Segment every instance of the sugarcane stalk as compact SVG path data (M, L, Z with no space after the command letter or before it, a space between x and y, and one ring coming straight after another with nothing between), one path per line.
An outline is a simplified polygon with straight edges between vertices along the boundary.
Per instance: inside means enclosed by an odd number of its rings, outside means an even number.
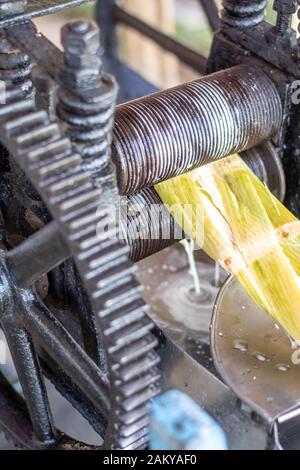
M252 298L270 315L283 326L294 339L300 339L300 266L300 222L272 195L268 189L252 172L237 155L232 156L157 185L156 189L164 203L169 207L177 205L181 208L176 211L176 221L190 237L194 239L208 255L218 262L229 272L234 274ZM204 239L197 234L196 211L200 206L203 212ZM184 221L185 207L192 205L192 215Z

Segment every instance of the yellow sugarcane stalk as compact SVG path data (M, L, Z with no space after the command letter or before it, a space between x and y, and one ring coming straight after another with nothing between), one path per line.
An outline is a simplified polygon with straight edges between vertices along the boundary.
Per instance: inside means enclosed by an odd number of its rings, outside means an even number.
M283 325L290 335L295 339L300 339L300 277L300 223L269 191L258 179L237 155L225 159L162 183L156 186L156 190L167 207L173 207L172 212L178 224L182 226L188 235L201 245L205 252L237 277L248 293L266 312ZM196 211L199 215L199 207L203 210L204 238L198 236ZM192 205L192 212L184 209ZM174 211L174 206L179 206L180 210Z

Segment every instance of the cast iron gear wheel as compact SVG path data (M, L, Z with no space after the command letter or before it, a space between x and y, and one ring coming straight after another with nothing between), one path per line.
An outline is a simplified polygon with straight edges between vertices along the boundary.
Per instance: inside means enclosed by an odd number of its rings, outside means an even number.
M81 391L107 420L107 428L104 444L104 448L131 449L145 448L148 441L148 419L149 403L159 392L159 359L156 351L157 341L151 332L154 324L146 314L146 306L141 296L141 287L135 277L135 269L128 259L129 248L118 239L118 226L108 232L105 230L110 219L111 204L116 200L117 194L114 171L108 174L106 167L103 187L94 188L90 173L82 170L82 159L72 146L70 140L62 135L58 123L51 122L46 111L37 110L35 99L31 96L24 97L24 90L15 86L6 104L0 105L0 140L23 170L46 204L54 220L36 234L37 249L46 252L53 242L53 267L65 259L64 251L73 257L88 295L103 342L108 373L96 365L39 299L31 287L36 275L44 274L43 263L51 261L46 257L39 260L39 272L33 274L25 287L10 271L16 261L26 260L26 251L30 244L25 242L9 252L1 252L1 281L4 293L1 302L0 322L9 342L14 360L21 360L25 345L33 362L34 375L26 374L19 368L18 373L37 438L52 447L64 447L64 439L53 428L34 344L41 344L45 350L73 380ZM36 379L38 374L40 385L34 391L28 381ZM22 312L16 325L15 311ZM37 404L37 396L32 396L33 392L41 395ZM31 447L30 443L23 442L24 447ZM28 252L28 261L32 254Z

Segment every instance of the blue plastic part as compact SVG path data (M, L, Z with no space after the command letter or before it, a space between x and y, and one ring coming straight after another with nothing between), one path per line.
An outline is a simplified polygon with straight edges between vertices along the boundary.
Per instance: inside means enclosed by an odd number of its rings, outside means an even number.
M179 390L171 390L156 398L153 402L151 407L150 442L150 448L153 450L228 450L227 443L225 434L219 424L211 417L191 398Z

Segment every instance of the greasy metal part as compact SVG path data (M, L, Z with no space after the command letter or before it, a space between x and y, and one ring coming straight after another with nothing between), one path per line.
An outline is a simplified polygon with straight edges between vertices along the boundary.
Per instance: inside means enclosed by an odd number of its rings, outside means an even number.
M223 0L222 4L223 8L221 17L223 22L231 26L243 29L246 28L252 28L256 26L262 22L264 18L264 14L267 3L267 0Z
M300 186L300 162L299 158L300 138L299 100L299 80L295 80L292 84L290 93L291 101L288 119L288 127L283 154L283 161L287 182L287 193L285 203L296 216L300 218L300 194L299 190ZM300 44L298 40L297 55L297 67L299 71ZM298 8L298 17L300 23L300 11Z
M83 160L83 169L90 172L96 185L104 185L103 172L108 171L108 179L110 176L109 167L110 161L110 153L108 149L111 129L113 125L116 90L116 84L112 77L103 73L101 60L96 56L99 48L99 33L92 23L78 21L64 26L62 30L62 43L64 47L64 66L61 72L60 79L61 84L58 94L59 101L57 108L58 116L67 124L66 133L77 146ZM101 175L103 180L98 180Z
M297 0L275 0L273 5L273 9L277 12L276 24L274 30L277 36L286 36L288 33L292 23L292 17L295 12L296 14L297 6Z
M4 37L2 37L0 43L0 79L5 85L5 90L2 90L2 102L4 101L3 98L5 98L6 103L12 102L16 99L16 95L21 94L26 98L28 98L33 95L33 92L31 76L31 65L29 57L26 53L21 52L19 48L15 47Z
M101 372L97 365L92 361L71 336L61 325L44 305L34 296L27 295L27 299L24 295L24 304L25 315L24 322L26 327L38 343L42 344L46 351L84 393L102 415L107 418L110 408L109 389L106 377Z
M0 18L2 19L11 16L21 14L25 11L27 3L27 1L25 0L2 0L0 3Z
M43 444L36 440L31 421L26 404L24 400L19 393L16 392L13 387L0 372L0 397L1 419L0 427L8 439L13 441L17 446L25 449L40 450L44 448ZM68 450L74 448L82 450L90 450L95 449L95 447L80 443L57 431L56 432L57 440L55 445L49 447L52 449L59 450Z
M0 15L0 28L11 26L19 23L23 23L33 18L55 13L68 8L72 8L92 1L92 0L23 0L8 0L0 3L6 5L5 9L5 14Z
M216 35L212 47L210 59L216 61L222 61L224 67L229 66L233 59L237 58L237 51L239 48L239 59L236 63L247 62L256 58L262 59L261 65L269 69L273 75L277 69L294 77L299 77L299 69L297 63L297 43L295 31L291 28L287 35L282 37L276 34L272 25L267 22L263 22L254 28L244 29L238 29L225 24L222 28L221 32ZM216 43L220 40L226 42L231 41L231 44L228 42L222 52L216 48ZM208 62L208 72L212 72ZM218 52L222 57L218 57Z
M263 419L267 424L272 425L278 416L299 405L299 389L300 383L299 366L294 359L299 353L297 348L295 349L287 333L269 316L254 303L235 279L229 278L221 290L214 309L211 333L211 347L215 365L224 382L236 393L238 397Z
M218 12L218 8L215 2L215 0L199 0L199 2L203 10L204 11L210 26L213 32L217 31L220 25L220 22Z
M14 32L9 32L10 36L15 35L15 39L21 44L35 56L37 62L42 64L44 68L48 70L50 74L53 78L57 76L61 61L61 55L57 53L53 47L50 43L42 38L38 35L35 37L34 29L28 25L20 27L16 27ZM207 398L205 389L199 386L199 379L201 383L207 383L207 374L201 375L201 379L196 373L198 369L196 366L193 370L188 368L188 362L185 362L183 368L184 372L188 372L187 373L184 379L184 374L179 374L175 364L175 369L171 368L170 361L173 357L173 359L179 358L178 354L179 350L175 347L168 350L166 354L167 362L164 362L165 367L165 371L169 371L171 373L166 373L165 377L167 381L164 386L168 387L174 383L174 385L182 386L181 378L185 381L184 387L187 387L186 383L193 384L193 385L190 389L192 394L196 392L200 394L202 402L205 404ZM216 418L221 414L224 418L224 423L230 421L230 417L232 417L233 426L226 429L231 436L236 435L242 436L245 429L241 427L237 426L236 416L238 416L240 420L239 422L248 423L253 427L254 423L250 418L250 416L248 420L242 416L240 417L239 410L238 412L234 406L235 396L230 390L230 392L233 398L232 404L233 404L232 408L226 406L222 407L222 406L214 408L213 406L210 408L216 412ZM264 55L266 50L265 45L265 36L260 34L263 29L265 27L261 25L257 27L260 31L259 33L255 27L255 36L252 38L247 38L247 40L250 44L249 50L254 49L256 43L256 48L258 53ZM137 431L137 429L142 430L139 435L141 438L140 444L145 443L146 441L146 437L143 437L145 430L147 426L147 418L145 415L145 418L142 418L139 423L137 420L139 427L135 428L134 430ZM285 67L288 62L288 55L285 50L281 50L275 57L273 61L281 62L280 67ZM62 371L56 371L55 379L57 384L59 382L62 390L65 387L60 384L63 382L63 375ZM80 405L78 405L78 397L81 397L80 393L75 387L73 394L74 403L76 402L80 410ZM112 67L119 71L118 73L122 74L126 68L120 66L120 64L116 62ZM120 394L120 401L124 406L132 406L132 400L127 400L126 405L124 405L124 400L125 394ZM126 427L120 431L122 432L124 437L133 432L133 426L129 431ZM135 434L130 440L121 444L130 446L138 434ZM140 197L142 193L135 195L133 195L129 198L133 200L136 195L139 204L141 201ZM132 75L131 75L126 72L127 76L126 80L122 83L128 84L129 76L131 80ZM148 86L144 82L140 81L134 83L139 83L140 89L144 86ZM121 349L118 359L120 361L124 356L123 352ZM154 347L150 345L154 338L149 338L150 344L146 342L146 346L151 347ZM124 333L124 330L121 329L119 339L123 337ZM102 263L108 262L110 258L106 256ZM132 95L129 92L128 96L135 96L136 90L132 91ZM86 238L82 238L79 243L86 243ZM38 141L37 146L42 145L43 143L42 139ZM273 45L268 45L268 49L273 51ZM82 206L82 210L81 214L85 213L85 206ZM65 231L65 237L69 237L70 233ZM215 394L210 393L214 398L211 402L215 402ZM112 245L112 251L109 253L111 254L116 247ZM143 350L143 354L148 351L147 347ZM87 398L83 396L81 401L84 402ZM43 196L47 202L49 196ZM149 381L153 380L153 376L150 375ZM144 408L139 416L143 416ZM245 442L249 438L246 431L247 438L246 436ZM252 28L247 29L248 32L252 31ZM80 219L79 215L77 220L79 224ZM227 391L228 388L222 384L222 385ZM293 68L288 64L289 70ZM66 194L66 199L71 196ZM192 376L192 379L197 377L194 382L191 379ZM218 397L220 397L219 392L216 392ZM81 273L86 272L82 268ZM113 278L111 282L115 282L115 278ZM122 94L126 97L126 92ZM77 250L73 248L73 253ZM57 442L54 447L59 445ZM53 204L53 198L50 202ZM178 380L174 382L175 377ZM228 414L228 410L230 410L229 417ZM136 397L135 400L141 399ZM139 248L140 252L143 248ZM71 383L71 387L75 385ZM66 388L69 385L66 383ZM77 401L74 397L77 396ZM49 159L50 161L50 156L48 153ZM44 193L42 194L46 195L43 188ZM127 332L125 331L125 338ZM255 38L256 42L252 39ZM223 31L225 31L225 25ZM235 30L232 27L231 30ZM30 29L30 35L28 32ZM25 30L26 34L23 34ZM136 223L135 219L133 223ZM181 376L179 381L179 375ZM134 416L137 416L136 412ZM263 438L261 435L261 441ZM104 277L101 281L103 282ZM144 190L147 192L149 190ZM147 246L147 251L149 248ZM11 138L14 139L14 136ZM159 227L159 224L156 225ZM263 52L261 53L261 49ZM66 393L65 391L62 393ZM2 398L1 394L0 398ZM91 413L87 413L88 415ZM151 199L151 193L150 196Z
M265 142L265 143L241 153L241 156L254 173L265 183L273 194L282 202L284 201L286 193L286 183L284 171L281 157L282 155L280 149L274 147L274 145L270 142Z
M52 83L56 87L56 81L59 81L60 72L63 65L63 56L62 51L52 44L42 33L38 33L34 24L30 22L28 23L14 26L13 30L7 30L6 33L10 40L19 45L25 51L30 54L33 59L38 63L44 74L48 75ZM111 57L106 53L102 58L104 67L102 68L115 76L120 88L117 102L121 103L158 91L156 87L144 79L119 60Z
M274 424L274 444L276 449L281 450L299 450L300 446L299 444L300 432L300 409L298 405L296 407L280 415Z
M193 82L117 107L112 147L113 159L117 167L119 189L121 194L129 194L136 191L234 153L242 151L258 144L274 135L280 128L282 116L281 101L275 86L262 70L242 65L205 77Z
M182 231L172 218L160 199L154 188L147 188L128 196L123 207L123 213L121 219L121 223L123 235L130 248L130 259L135 262L162 250L176 241L181 240L184 236Z
M115 21L123 24L132 28L153 41L165 50L174 54L181 62L202 74L206 72L207 59L188 47L164 33L156 29L138 18L131 15L116 4L113 8L113 17Z
M22 390L30 416L36 439L45 445L54 444L55 440L52 418L49 405L45 386L41 372L38 363L38 359L34 348L32 339L23 326L17 324L15 316L6 314L1 316L1 326L4 332L15 364Z
M46 274L69 257L70 252L68 247L60 234L58 222L53 221L33 235L11 251L8 252L6 257L8 269L14 273L14 279L18 286L24 288L32 286L42 275ZM46 245L51 246L51 251L46 251L45 248Z
M154 323L145 316L145 305L140 296L140 287L134 277L134 269L127 260L128 248L117 239L117 227L108 233L104 230L110 217L116 195L113 170L109 176L105 167L102 177L103 185L98 189L94 189L89 173L83 171L81 158L73 151L69 140L62 137L56 123L50 123L46 113L37 112L32 99L20 116L19 100L13 108L5 105L0 110L2 121L0 126L1 140L17 160L46 201L54 219L59 220L62 232L69 246L90 297L91 305L105 345L110 377L111 411L105 447L112 447L133 449L145 446L147 442L147 413L149 400L159 392L159 373L156 366L159 361L154 350L157 343L150 333ZM34 333L37 343L39 334L46 343L48 354L54 343L47 342L48 335L41 326L41 331L34 329ZM64 365L74 380L75 376L68 364L68 349L72 349L69 342L64 351ZM27 320L30 319L30 329L35 328L32 320L38 321L38 313L31 318L27 312ZM60 326L60 341L55 342L56 346L64 342L63 331ZM110 136L108 132L106 142L106 150L109 155ZM82 380L80 375L75 382ZM78 40L81 48L80 34ZM51 353L56 354L55 348Z

